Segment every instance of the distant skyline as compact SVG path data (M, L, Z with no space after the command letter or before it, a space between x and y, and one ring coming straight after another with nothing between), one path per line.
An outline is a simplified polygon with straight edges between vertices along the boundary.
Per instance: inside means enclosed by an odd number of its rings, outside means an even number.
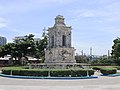
M113 44L113 40L120 36L120 0L0 0L0 36L3 36L7 38L8 42L12 42L14 37L18 36L22 36L30 34L34 34L36 38L37 37L41 37L44 27L48 28L54 25L54 18L58 15L62 15L64 16L66 25L71 26L72 26L73 30L72 31L72 46L76 48L76 53L82 54L81 53L82 49L87 55L90 53L90 47L92 47L92 54L97 55L107 55L109 49L110 51L111 49Z

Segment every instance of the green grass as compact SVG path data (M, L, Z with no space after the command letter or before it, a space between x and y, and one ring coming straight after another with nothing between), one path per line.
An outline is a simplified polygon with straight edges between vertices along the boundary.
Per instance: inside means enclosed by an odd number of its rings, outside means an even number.
M117 74L120 74L120 72L117 72Z
M113 67L118 69L116 70L120 70L120 66L114 66Z
M24 68L21 66L17 67L19 66L15 67L4 67L1 69L12 70L10 69L15 70L19 70Z
M115 69L120 70L120 66L90 66L90 68L100 68L98 69L105 68L117 68Z
M95 67L104 68L111 68L120 67L118 66L90 66L91 68Z

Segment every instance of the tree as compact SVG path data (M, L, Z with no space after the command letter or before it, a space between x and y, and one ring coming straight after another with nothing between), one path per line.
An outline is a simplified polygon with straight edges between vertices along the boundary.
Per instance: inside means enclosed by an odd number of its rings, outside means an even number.
M0 46L0 57L4 57L6 55L5 48L2 46Z
M105 55L97 57L95 59L91 61L91 64L94 65L114 65L114 62L112 58Z
M76 55L75 58L77 63L88 63L89 61L89 57L85 55Z
M114 59L115 63L118 63L116 64L120 65L120 38L119 37L117 38L113 41L114 43L112 47L112 53L111 54Z
M47 43L48 45L47 40L47 36L45 32L43 32L42 39L41 37L40 41L35 42L34 39L34 35L32 34L30 34L20 38L16 38L14 39L14 43L9 43L5 45L0 47L0 57L4 57L5 55L9 55L11 56L10 60L10 64L13 64L13 59L16 59L14 60L14 64L16 64L23 65L23 61L22 59L23 57L26 58L26 63L28 59L27 57L29 56L34 57L39 59L41 58L44 62L45 56L45 48L47 48ZM19 63L16 63L17 62Z
M113 41L114 43L112 47L112 53L111 53L113 57L119 58L120 56L120 38L118 38Z
M10 55L11 57L11 58L9 62L9 64L11 64L12 66L13 62L13 58L15 58L16 61L17 54L17 50L15 49L17 49L15 44L13 43L9 43L1 47L0 53L0 57L5 57L3 56Z
M35 55L37 55L34 57L42 59L44 63L45 57L45 49L46 49L48 44L47 40L47 36L45 32L44 30L41 40L36 42L36 44L37 50Z
M30 35L27 35L22 38L20 38L14 39L14 43L15 43L17 49L16 52L17 52L16 56L18 57L19 63L20 64L22 64L22 57L26 58L27 60L27 56L34 56L35 52L36 52L36 48L35 43L33 37L35 36L32 34L28 34ZM27 62L27 61L26 60L26 62Z
M13 64L13 58L14 60L15 58L15 63L14 64L18 64L16 62L18 61L19 66L20 65L22 65L22 57L25 57L27 60L27 56L34 56L35 52L36 52L36 48L35 43L33 37L35 36L33 34L29 34L27 37L27 35L22 38L16 38L14 39L14 43L9 43L1 47L0 48L0 57L4 57L6 55L10 55L11 56L10 60L10 64Z

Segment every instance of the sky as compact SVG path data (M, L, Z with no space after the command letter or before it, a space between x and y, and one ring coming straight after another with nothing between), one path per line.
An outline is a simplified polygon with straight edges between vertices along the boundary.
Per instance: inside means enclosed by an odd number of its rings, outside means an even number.
M72 46L76 48L76 53L81 54L82 49L83 51L86 55L89 55L90 49L91 46L92 48L92 54L95 55L106 55L109 49L110 51L111 49L113 44L113 40L120 36L120 0L0 0L0 36L2 36L6 37L8 42L12 42L15 36L23 36L27 35L31 33L35 35L35 37L41 37L43 30L44 26L47 30L48 27L52 27L54 24L54 18L58 15L63 15L65 19L65 22L67 26L72 26Z

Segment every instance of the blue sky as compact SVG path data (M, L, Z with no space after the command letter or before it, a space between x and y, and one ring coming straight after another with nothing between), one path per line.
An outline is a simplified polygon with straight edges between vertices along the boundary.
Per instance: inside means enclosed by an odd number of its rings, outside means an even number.
M72 45L76 48L76 52L80 54L81 50L85 51L84 52L84 53L89 54L89 48L92 47L93 49L93 54L98 55L103 55L107 54L108 49L110 51L113 44L113 41L115 38L120 36L120 0L0 0L0 36L4 36L7 38L8 42L11 42L14 37L17 36L22 36L27 35L30 33L34 34L37 37L41 37L42 31L45 26L47 28L53 26L54 22L54 18L59 14L64 16L65 17L65 21L68 26L72 26L73 30L72 31Z

